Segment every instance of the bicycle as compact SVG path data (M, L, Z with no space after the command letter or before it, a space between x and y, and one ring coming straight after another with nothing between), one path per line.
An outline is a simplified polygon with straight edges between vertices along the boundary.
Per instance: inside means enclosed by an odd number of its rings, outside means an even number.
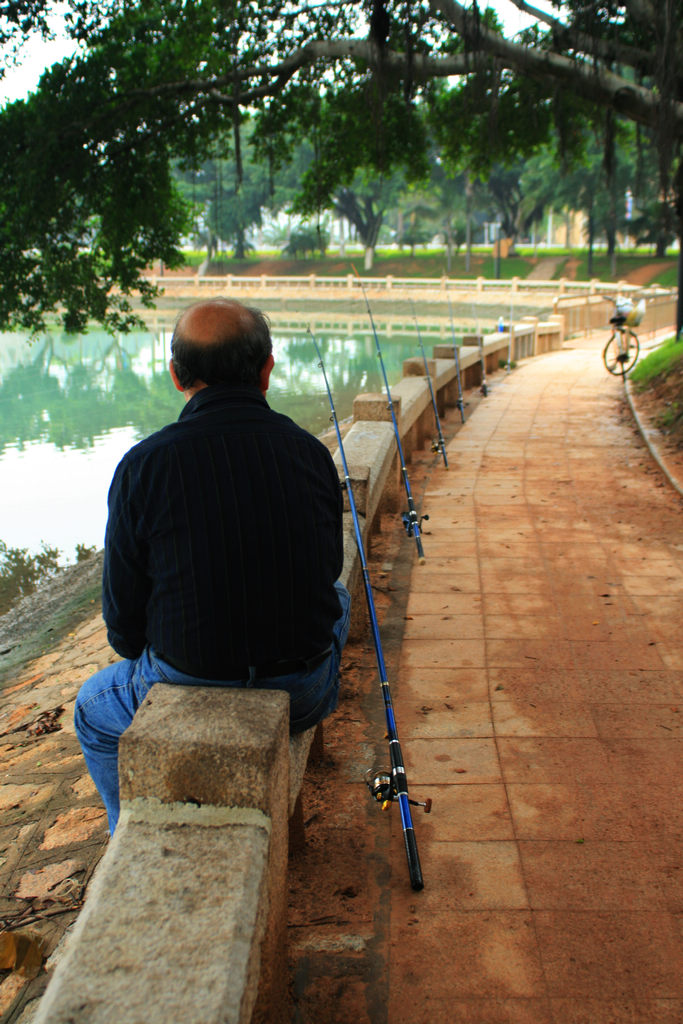
M612 333L603 350L602 356L605 367L612 374L625 376L627 372L633 368L639 356L640 350L640 344L637 336L632 328L641 323L645 310L645 301L641 299L635 306L629 299L615 301L616 310L615 315L610 318L610 323L613 327Z

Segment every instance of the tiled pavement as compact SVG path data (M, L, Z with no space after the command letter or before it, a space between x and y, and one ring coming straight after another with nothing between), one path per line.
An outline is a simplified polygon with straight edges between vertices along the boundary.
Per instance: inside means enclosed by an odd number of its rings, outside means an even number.
M450 471L434 470L422 507L430 514L426 565L413 570L395 695L413 795L434 797L432 815L415 817L426 887L419 895L397 881L406 875L399 836L393 847L387 1021L396 1024L676 1024L683 1019L680 865L681 814L680 687L683 670L683 502L657 470L620 404L620 382L603 373L597 341L524 364L495 385L449 446ZM20 672L0 707L0 868L3 916L14 915L9 927L27 924L43 938L47 954L78 909L82 891L106 839L104 815L81 761L71 723L77 684L112 658L100 620L92 618L56 649ZM23 949L27 970L6 975L0 986L0 1018L29 1021L21 1005L42 986L40 977L27 987L32 951ZM60 731L40 731L55 719Z
M418 895L396 882L391 893L390 1024L672 1024L683 1020L683 945L681 941L681 685L683 666L683 501L655 467L620 400L623 385L602 370L597 341L529 362L499 382L448 447L450 469L433 472L422 507L430 516L426 566L413 566L397 690L402 738L412 795L433 798L433 813L415 818L426 888ZM406 874L397 837L394 870L397 879Z

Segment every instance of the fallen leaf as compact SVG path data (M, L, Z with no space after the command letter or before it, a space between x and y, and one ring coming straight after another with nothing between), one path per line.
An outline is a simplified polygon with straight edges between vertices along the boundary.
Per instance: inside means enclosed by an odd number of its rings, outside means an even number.
M16 932L1 932L0 937L0 968L17 972L28 978L33 978L39 973L44 957L44 940L30 933Z

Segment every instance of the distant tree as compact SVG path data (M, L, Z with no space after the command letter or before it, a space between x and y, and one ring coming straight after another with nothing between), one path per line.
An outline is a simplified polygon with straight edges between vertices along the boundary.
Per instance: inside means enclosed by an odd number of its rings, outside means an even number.
M197 168L179 169L177 173L182 195L193 209L196 233L204 238L207 249L207 261L211 260L216 251L219 240L228 242L236 259L243 259L247 250L247 234L250 229L261 226L263 211L271 196L270 182L267 169L256 157L251 139L252 129L247 123L240 134L241 148L238 161L231 136L223 136L216 140L213 154Z
M283 255L292 256L297 259L300 254L305 257L319 251L321 256L324 256L329 242L329 232L320 225L302 225L291 230L288 243L283 250Z

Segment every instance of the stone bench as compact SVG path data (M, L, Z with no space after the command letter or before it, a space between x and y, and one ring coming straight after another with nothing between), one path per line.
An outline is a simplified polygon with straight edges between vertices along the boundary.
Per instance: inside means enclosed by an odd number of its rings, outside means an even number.
M36 1014L35 1024L106 1024L168 1024L169 1020L192 1024L288 1021L286 927L288 821L300 806L300 790L310 750L315 743L316 729L288 738L289 698L282 691L230 690L157 684L150 692L120 744L121 819L89 888L88 898Z

